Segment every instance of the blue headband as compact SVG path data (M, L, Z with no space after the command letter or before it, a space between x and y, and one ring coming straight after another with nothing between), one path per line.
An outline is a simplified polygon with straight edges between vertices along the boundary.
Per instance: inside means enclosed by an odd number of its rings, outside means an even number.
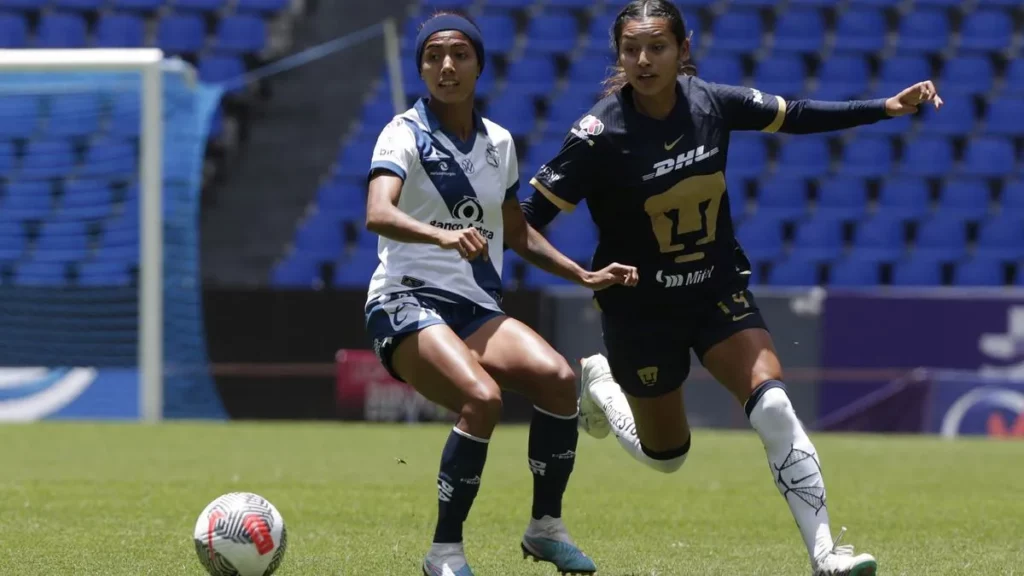
M416 38L416 70L420 69L422 65L422 59L425 42L434 34L441 31L458 31L465 35L475 48L481 71L484 69L485 55L482 37L479 29L468 20L460 16L451 14L445 14L426 21Z

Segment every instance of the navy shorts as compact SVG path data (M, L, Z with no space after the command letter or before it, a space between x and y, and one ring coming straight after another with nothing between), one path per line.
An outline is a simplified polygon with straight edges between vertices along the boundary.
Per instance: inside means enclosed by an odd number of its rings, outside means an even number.
M422 288L383 295L367 303L365 308L366 328L372 340L375 353L382 364L392 376L400 381L404 381L394 370L391 359L395 349L404 338L431 325L446 324L462 339L466 339L492 318L503 316L502 312L483 307L457 294L432 288Z
M746 276L740 276L736 281L714 292L712 297L704 296L691 303L680 301L679 306L669 306L655 313L649 312L643 313L619 311L612 313L602 312L603 338L613 376L627 394L638 397L658 397L680 388L688 376L690 369L690 349L700 358L714 345L743 330L754 328L767 329L753 295L747 287Z

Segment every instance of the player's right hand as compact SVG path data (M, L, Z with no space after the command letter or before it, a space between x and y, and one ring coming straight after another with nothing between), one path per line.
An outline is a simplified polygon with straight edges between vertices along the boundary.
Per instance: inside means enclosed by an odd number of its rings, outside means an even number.
M487 260L488 245L487 241L476 228L471 227L463 230L450 230L442 231L441 239L439 245L444 249L455 250L464 258L471 261L482 254Z
M602 290L613 285L637 286L638 278L638 272L636 267L617 263L613 263L600 270L596 271L588 272L584 280L584 284L589 288L596 291Z

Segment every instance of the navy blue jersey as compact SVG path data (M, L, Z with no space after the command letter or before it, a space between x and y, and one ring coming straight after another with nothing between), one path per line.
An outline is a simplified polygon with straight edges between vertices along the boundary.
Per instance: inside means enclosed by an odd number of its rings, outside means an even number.
M597 293L602 308L619 296L653 298L706 293L734 279L748 265L735 239L725 176L730 133L736 130L778 131L786 117L786 103L782 98L749 88L719 85L686 75L677 82L677 104L668 118L659 121L636 112L629 87L600 101L570 129L557 156L541 167L530 183L561 210L570 211L585 199L600 234L592 265L594 270L614 262L638 266L641 281L637 288L616 287Z

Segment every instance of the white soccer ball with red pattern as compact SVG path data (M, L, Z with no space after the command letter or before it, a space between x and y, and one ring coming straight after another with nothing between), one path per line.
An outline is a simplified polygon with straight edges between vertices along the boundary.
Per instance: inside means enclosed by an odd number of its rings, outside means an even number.
M287 536L284 520L274 505L259 495L248 493L230 493L218 497L205 508L197 520L194 531L194 540L197 554L201 562L211 576L269 576L277 570L283 560L287 546Z

